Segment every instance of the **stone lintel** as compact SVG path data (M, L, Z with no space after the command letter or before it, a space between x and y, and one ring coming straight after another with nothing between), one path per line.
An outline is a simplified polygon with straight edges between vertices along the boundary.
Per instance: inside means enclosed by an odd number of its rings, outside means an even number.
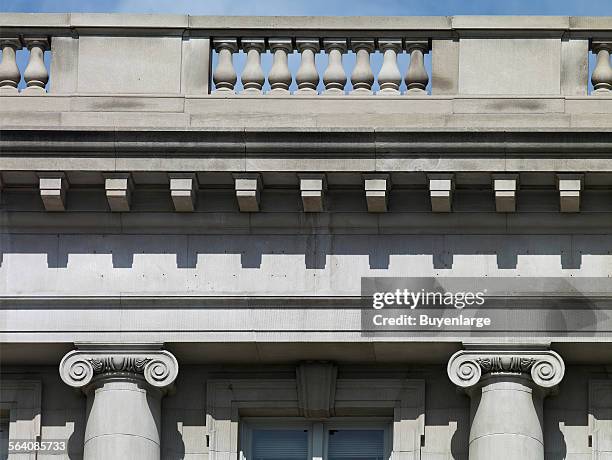
M388 203L389 193L391 185L390 174L368 174L363 176L367 207L369 212L386 212Z
M132 193L134 186L132 178L130 173L113 173L105 175L105 187L107 199L111 212L126 212L130 211L131 199Z
M171 196L174 206L176 212L190 212L194 211L197 199L197 191L199 187L198 181L195 173L168 173Z
M66 207L65 203L66 191L68 189L69 185L64 172L51 172L47 173L38 173L40 194L45 210L53 212L61 211L65 211Z
M234 174L236 196L239 208L241 212L258 212L260 209L260 198L262 186L262 181L260 173L247 173L245 174Z

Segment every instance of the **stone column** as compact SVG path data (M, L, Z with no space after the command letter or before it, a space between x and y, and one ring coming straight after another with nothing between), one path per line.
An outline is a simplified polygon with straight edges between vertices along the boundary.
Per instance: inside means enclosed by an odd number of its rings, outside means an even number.
M448 364L448 374L452 382L465 391L471 397L471 425L469 439L469 460L544 460L543 429L543 398L553 390L563 377L565 369L563 361L559 355L552 351L546 350L531 351L487 348L489 349L460 351L452 356Z
M173 355L157 346L120 347L98 346L89 346L71 352L64 356L60 364L60 376L65 383L75 388L81 389L87 396L87 418L84 443L84 460L160 460L161 412L161 399L178 374L178 363Z

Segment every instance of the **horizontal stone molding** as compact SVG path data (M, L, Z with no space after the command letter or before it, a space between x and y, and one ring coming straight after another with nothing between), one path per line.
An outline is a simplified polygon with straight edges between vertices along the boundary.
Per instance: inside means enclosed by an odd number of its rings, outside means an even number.
M277 160L282 158L317 159L370 159L374 160L413 159L482 159L520 159L527 155L529 160L568 159L609 159L612 146L612 131L569 129L509 129L505 130L419 129L386 130L382 128L331 129L222 129L165 131L161 130L109 131L104 129L93 132L87 129L51 129L36 131L4 128L0 132L0 149L7 161L2 170L10 170L11 158L61 159L82 159L71 166L67 165L55 170L99 170L94 159L145 158L168 158L168 152L172 152L172 158L215 158L218 166L205 169L211 171L260 172L268 168L252 170L244 166L238 171L234 164L229 168L221 161L226 158L244 159L257 158ZM370 163L366 169L351 164L346 171L377 172ZM275 166L271 171L301 171L302 168ZM173 169L145 167L137 170L158 170L170 173ZM403 164L402 171L424 171L421 164L417 170ZM467 170L483 170L477 163ZM378 172L393 172L392 168L387 169L379 167ZM506 172L507 166L503 166L500 172ZM548 171L544 166L537 171ZM41 167L33 170L50 170Z
M547 389L557 386L563 378L565 371L565 366L561 357L553 351L494 350L490 350L460 351L454 354L449 361L447 371L452 382L460 388L468 389L479 384L484 375L529 376L535 385Z
M408 30L451 31L470 30L506 30L519 32L523 30L583 31L588 30L609 30L612 26L612 20L608 17L586 16L526 16L522 17L470 16L354 16L341 17L333 16L309 17L294 16L280 17L256 16L217 16L122 14L63 13L43 14L5 13L0 21L0 27L7 30L14 28L67 30L71 28L101 32L115 30L137 29L148 30L166 30L171 29L217 31L246 31L250 34L257 30L311 30L310 34L323 30L331 30L354 31L359 34L369 31L385 31L404 32Z
M152 386L162 389L166 388L172 384L178 375L178 363L172 354L164 350L146 351L123 351L119 349L108 349L106 350L75 350L65 355L60 364L60 376L66 384L75 388L84 389L97 376L140 375Z

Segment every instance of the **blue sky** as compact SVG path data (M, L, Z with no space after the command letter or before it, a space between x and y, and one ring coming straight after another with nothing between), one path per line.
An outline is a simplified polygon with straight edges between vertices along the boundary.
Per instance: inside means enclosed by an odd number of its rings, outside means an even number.
M199 15L385 15L442 15L497 14L588 15L612 15L612 0L421 0L175 0L169 1L151 0L1 0L0 11L25 12L108 12L173 13Z

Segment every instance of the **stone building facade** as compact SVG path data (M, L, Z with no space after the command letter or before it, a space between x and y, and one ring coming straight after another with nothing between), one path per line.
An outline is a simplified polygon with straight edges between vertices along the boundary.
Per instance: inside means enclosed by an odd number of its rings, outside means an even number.
M0 361L0 458L95 460L359 460L579 460L612 458L612 345L611 338L612 210L612 19L600 17L221 17L67 14L0 14ZM450 327L369 331L362 282L392 279L469 280L476 285L501 278L502 294L487 293L495 307L462 310L467 317L484 312L497 318L493 329Z

